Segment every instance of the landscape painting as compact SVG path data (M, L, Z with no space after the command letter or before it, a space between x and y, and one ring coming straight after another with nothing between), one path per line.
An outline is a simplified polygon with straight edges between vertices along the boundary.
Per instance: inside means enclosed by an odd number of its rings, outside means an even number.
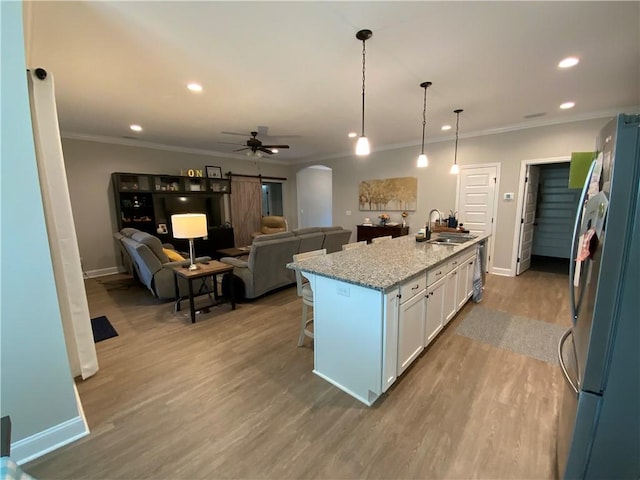
M417 206L417 177L399 177L395 178L380 179L361 181L359 187L359 210L364 211L415 211Z

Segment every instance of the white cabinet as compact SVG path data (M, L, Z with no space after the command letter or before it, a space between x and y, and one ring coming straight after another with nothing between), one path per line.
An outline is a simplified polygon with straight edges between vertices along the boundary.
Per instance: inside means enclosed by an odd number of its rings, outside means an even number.
M475 253L472 257L466 260L467 266L467 270L466 293L467 291L466 298L467 300L472 297L473 293L473 279L475 267L476 259Z
M454 269L448 273L445 279L444 309L445 325L454 317L457 311L457 286L458 270Z
M398 288L385 295L384 301L385 314L383 320L383 365L382 392L386 391L395 381L397 377L397 364L398 356L397 352L398 340L398 322L400 297Z
M423 275L418 279L404 283L400 288L400 304L398 321L397 375L402 374L406 369L424 349L424 341L425 307L426 303L425 292L426 277Z
M456 289L456 309L459 310L464 306L468 298L467 294L468 292L468 261L466 260L461 263L457 270L456 281L457 282Z
M432 341L441 330L444 324L444 317L445 285L446 277L438 280L434 283L428 286L426 292L426 298L425 335L425 347Z

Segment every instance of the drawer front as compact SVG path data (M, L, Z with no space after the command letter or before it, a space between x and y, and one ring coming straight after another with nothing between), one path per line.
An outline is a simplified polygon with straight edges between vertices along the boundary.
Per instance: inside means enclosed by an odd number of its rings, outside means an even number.
M401 303L403 303L411 299L417 294L421 293L426 287L426 276L422 275L403 283L400 287Z
M427 272L426 281L427 285L431 285L440 279L445 277L448 272L448 264L443 264L433 268Z
M447 273L455 269L464 263L463 259L464 257L460 254L457 255L448 261L447 266Z

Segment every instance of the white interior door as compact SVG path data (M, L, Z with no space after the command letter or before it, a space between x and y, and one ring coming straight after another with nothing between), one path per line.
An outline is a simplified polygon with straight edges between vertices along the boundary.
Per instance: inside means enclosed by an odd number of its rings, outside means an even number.
M516 275L520 275L530 267L534 232L534 225L536 213L537 198L539 182L540 167L536 165L527 165L527 171L525 179L525 186L521 219L518 258L516 270Z
M460 168L457 208L459 222L463 223L465 228L475 235L490 234L495 235L494 208L496 203L498 167L494 165L488 166L465 166ZM488 271L491 260L493 241L489 240L488 260L486 267Z

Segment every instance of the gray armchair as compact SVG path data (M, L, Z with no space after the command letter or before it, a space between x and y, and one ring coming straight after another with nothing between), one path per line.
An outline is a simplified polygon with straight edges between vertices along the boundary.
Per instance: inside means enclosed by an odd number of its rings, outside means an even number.
M226 257L220 258L221 262L234 266L233 274L243 281L245 288L245 296L249 299L256 298L274 289L295 283L295 271L286 268L287 264L291 262L293 255L298 253L300 239L288 231L283 233L269 234L257 236L253 241L247 261L236 258Z
M163 249L170 246L161 242L157 237L141 231L130 231L133 229L121 230L122 235L119 239L128 255L137 277L158 299L175 299L175 293L174 272L172 266L188 266L191 261L170 261ZM188 285L186 280L179 278L179 285L180 295L188 295ZM209 261L211 257L197 257L196 261Z

